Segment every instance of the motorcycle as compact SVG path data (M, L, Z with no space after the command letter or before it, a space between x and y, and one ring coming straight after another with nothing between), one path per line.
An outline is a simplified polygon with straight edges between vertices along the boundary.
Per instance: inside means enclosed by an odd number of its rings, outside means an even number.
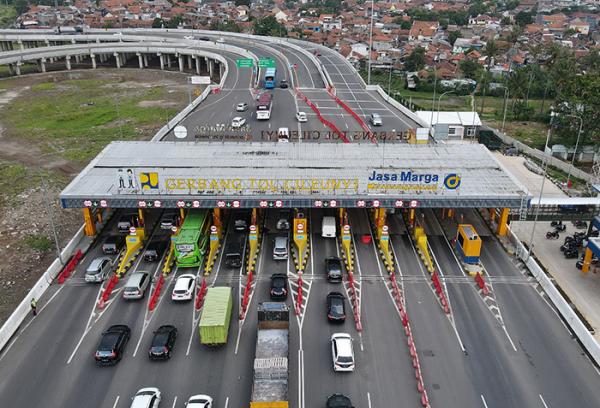
M554 228L556 232L564 232L566 229L566 225L565 225L561 223L556 225L555 224Z
M565 258L570 259L579 257L579 253L577 249L575 248L567 250L564 253Z
M559 234L556 230L554 231L548 231L546 234L546 239L559 239Z
M586 229L587 227L587 222L585 221L577 220L573 222L574 226L578 229Z
M554 220L556 221L551 221L551 227L555 227L559 225L562 225L562 221L558 221Z

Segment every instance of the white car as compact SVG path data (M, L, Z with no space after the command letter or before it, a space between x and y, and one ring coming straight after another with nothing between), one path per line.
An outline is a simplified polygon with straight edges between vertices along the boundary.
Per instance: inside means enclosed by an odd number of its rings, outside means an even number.
M240 128L246 124L246 119L245 119L241 117L236 117L232 119L231 127L235 129L239 129Z
M172 300L176 301L185 300L190 300L193 298L196 282L196 276L192 274L183 274L177 278L172 294Z
M278 129L277 134L278 142L289 142L290 136L289 129L284 127L282 127Z
M239 112L243 112L247 110L248 108L248 103L242 102L243 103L238 103L236 106L236 111Z
M219 37L216 41L218 43L225 43L225 39L223 37Z
M189 40L193 40L194 38L193 36L189 35L185 36L184 35L184 39Z
M213 400L210 396L201 394L197 395L195 395L190 397L187 402L186 404L187 408L212 408L213 406Z
M351 336L346 333L334 333L331 337L331 341L333 364L334 371L354 371L355 363Z
M305 112L297 112L296 114L296 118L298 122L307 122L307 116Z
M159 406L161 399L161 394L159 389L155 387L148 387L140 389L132 399L132 404L131 402L130 408L156 408Z

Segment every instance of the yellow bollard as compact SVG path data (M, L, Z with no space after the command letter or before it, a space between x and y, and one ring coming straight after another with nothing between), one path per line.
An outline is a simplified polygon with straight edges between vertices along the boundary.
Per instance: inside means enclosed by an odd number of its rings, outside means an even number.
M210 226L209 248L209 252L206 264L205 269L204 275L209 275L212 269L217 253L220 243L219 239L218 228L214 225Z
M84 231L86 236L94 236L96 233L96 228L91 209L89 208L83 208L84 222Z
M298 266L297 264L298 271L303 271L306 257L305 255L307 247L307 223L305 218L294 218L294 224L293 222L294 229L294 233L293 238L297 249L298 259Z
M508 223L509 209L504 207L501 211L500 218L498 222L497 233L498 235L502 236L506 236L508 229L507 230Z
M381 234L379 240L381 250L383 254L384 260L385 265L388 271L393 271L393 263L391 254L389 246L389 234L387 225L383 225L381 228Z
M256 255L258 250L258 227L255 225L250 225L249 230L248 238L249 252L247 263L247 273L254 272L255 262Z
M590 265L592 258L593 253L592 252L589 248L586 248L582 267L582 272L586 273L589 272Z
M348 224L344 224L342 228L341 235L341 243L346 256L348 273L353 273L352 245L352 239L350 230L350 226Z

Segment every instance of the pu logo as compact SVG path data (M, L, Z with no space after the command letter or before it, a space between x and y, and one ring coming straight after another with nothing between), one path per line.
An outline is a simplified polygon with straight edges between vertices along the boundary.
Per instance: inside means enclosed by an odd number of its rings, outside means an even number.
M154 172L141 172L139 178L140 176L140 182L141 188L145 190L154 189L158 189L159 185L159 182L158 173Z
M444 186L448 189L452 190L456 189L460 186L461 182L461 177L455 173L451 173L447 175L446 176L444 180Z

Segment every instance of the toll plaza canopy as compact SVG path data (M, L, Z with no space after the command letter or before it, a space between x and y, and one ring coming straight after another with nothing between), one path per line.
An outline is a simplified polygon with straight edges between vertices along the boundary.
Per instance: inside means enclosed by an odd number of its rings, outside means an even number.
M527 191L490 153L484 146L476 144L413 145L405 144L361 144L249 142L232 143L214 142L111 142L59 195L64 208L81 208L88 207L133 208L302 207L449 207L502 207L519 208L527 205L530 197Z

